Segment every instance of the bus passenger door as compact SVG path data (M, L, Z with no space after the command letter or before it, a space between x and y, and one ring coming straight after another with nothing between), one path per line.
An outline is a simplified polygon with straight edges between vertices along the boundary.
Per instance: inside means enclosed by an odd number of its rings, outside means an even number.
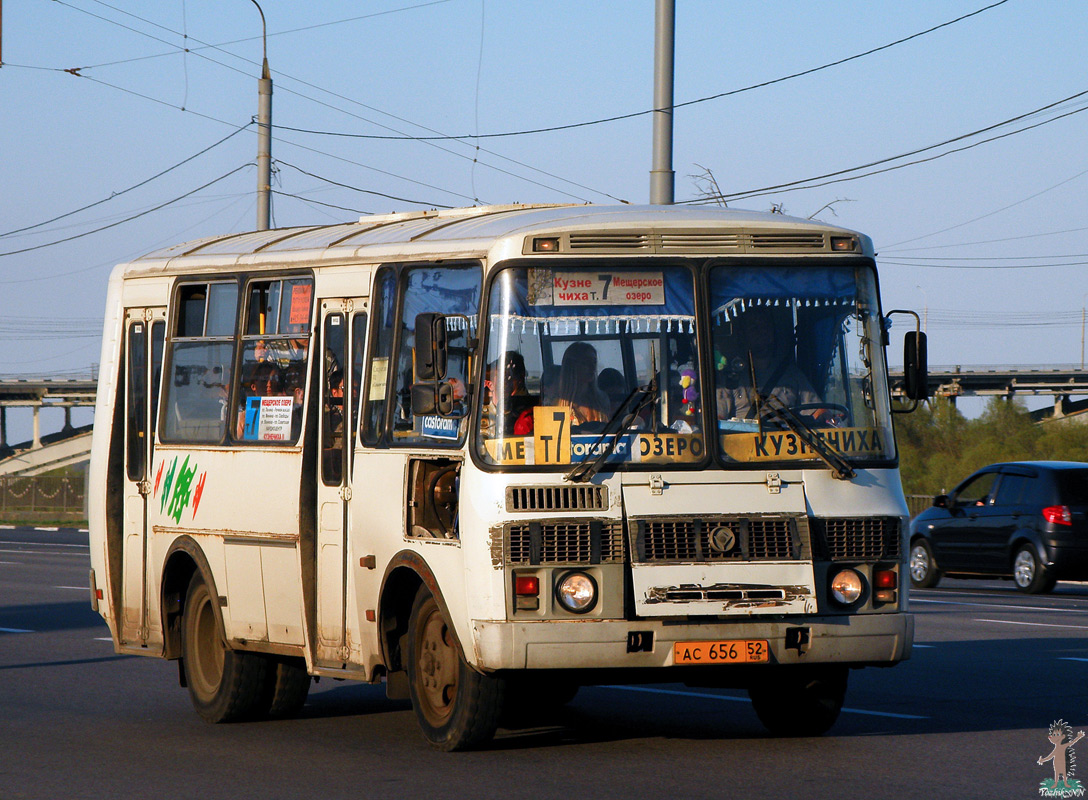
M349 512L351 493L351 463L356 438L359 389L363 361L367 311L366 300L358 298L320 300L320 349L315 367L320 373L318 444L319 454L317 500L316 596L317 626L317 662L322 665L341 667L361 657L361 643L350 638L349 601Z
M149 596L154 582L150 580L148 557L148 506L153 487L152 467L165 331L165 308L142 308L127 310L125 321L125 447L123 578L120 640L129 647L162 644L162 632L157 599Z

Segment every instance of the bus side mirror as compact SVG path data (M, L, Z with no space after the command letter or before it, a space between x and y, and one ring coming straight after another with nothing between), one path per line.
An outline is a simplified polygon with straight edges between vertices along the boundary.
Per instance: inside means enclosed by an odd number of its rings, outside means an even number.
M429 312L416 315L415 323L415 373L416 381L441 381L446 377L447 355L447 332L445 315Z
M904 378L903 391L908 399L919 401L927 399L928 395L928 368L927 341L925 332L915 330L907 332L904 342Z
M413 383L411 396L412 414L418 416L436 415L444 417L454 416L455 405L453 385L448 382L431 382Z

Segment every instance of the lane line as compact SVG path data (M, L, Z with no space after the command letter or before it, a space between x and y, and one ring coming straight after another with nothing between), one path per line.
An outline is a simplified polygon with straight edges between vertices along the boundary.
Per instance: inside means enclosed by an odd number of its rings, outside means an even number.
M986 622L1000 624L1020 625L1042 627L1065 628L1088 630L1088 626L1067 625L1006 620L985 619L977 618L975 622Z
M999 604L993 603L977 603L954 601L928 600L912 598L910 603L922 603L978 607L987 608L1002 608L1020 610L1035 610L1051 612L1072 613L1084 614L1086 610L1084 608L1076 609L1056 607Z
M0 540L0 545L22 545L42 547L59 547L78 548L89 549L89 545L85 544L77 544L50 542L25 542L5 540Z
M53 588L65 590L73 590L78 591L85 592L89 591L89 586L57 586Z
M0 549L0 553L27 555L44 555L67 556L82 558L86 557L87 553L77 553L58 551L50 551L23 549L22 550Z
M1088 658L1072 657L1060 657L1059 660L1065 660L1081 662L1088 662Z
M0 627L0 633L12 633L16 634L25 633L33 633L36 631L24 629L10 628L6 628Z
M609 689L650 693L732 702L751 703L749 698L674 690L658 689L647 687L610 685L599 687ZM840 710L844 713L909 720L926 720L930 717L914 715L875 711L844 707Z

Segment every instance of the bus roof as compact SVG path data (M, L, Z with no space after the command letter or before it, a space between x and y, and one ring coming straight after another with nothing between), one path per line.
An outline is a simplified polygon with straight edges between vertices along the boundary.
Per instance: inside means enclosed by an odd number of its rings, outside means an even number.
M123 265L124 275L133 276L230 268L293 265L445 257L481 257L502 241L514 245L509 255L520 254L528 236L561 236L560 253L603 256L607 253L689 255L765 254L769 255L831 253L830 236L838 235L856 238L855 254L873 255L869 237L823 222L793 218L784 215L705 206L503 205L409 212L361 218L358 222L228 234L200 239L157 250Z

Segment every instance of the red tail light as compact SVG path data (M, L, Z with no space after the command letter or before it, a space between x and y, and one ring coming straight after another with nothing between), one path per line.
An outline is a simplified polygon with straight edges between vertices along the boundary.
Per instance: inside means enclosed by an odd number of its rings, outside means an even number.
M1042 515L1046 521L1054 524L1065 525L1072 525L1072 516L1068 507L1064 505L1047 507L1042 509Z

